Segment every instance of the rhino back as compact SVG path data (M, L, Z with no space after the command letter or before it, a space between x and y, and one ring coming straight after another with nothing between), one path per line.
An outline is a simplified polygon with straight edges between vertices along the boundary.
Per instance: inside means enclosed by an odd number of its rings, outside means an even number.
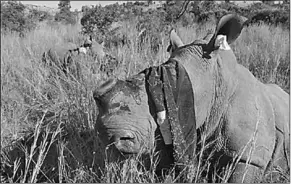
M245 118L254 118L252 122L257 122L259 117L260 119L261 117L261 121L265 121L270 123L269 126L274 126L275 128L274 119L274 113L272 109L272 103L269 97L268 91L267 93L265 89L265 84L264 84L257 79L248 69L243 66L239 64L237 66L236 75L238 80L238 84L235 91L234 98L240 103L236 106L242 108L240 112L245 112L250 113L248 117Z
M283 126L288 125L289 119L289 102L288 104L289 95L281 88L278 85L274 84L265 84L259 81L248 69L241 65L238 65L237 76L238 74L239 83L238 90L239 90L243 91L245 95L259 97L266 103L270 103L272 107L273 111L273 115L280 119L277 123L276 119L276 126L283 128Z

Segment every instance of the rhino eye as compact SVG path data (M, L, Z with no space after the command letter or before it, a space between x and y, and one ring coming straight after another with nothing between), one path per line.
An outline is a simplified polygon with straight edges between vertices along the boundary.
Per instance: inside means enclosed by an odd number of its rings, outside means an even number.
M130 107L129 109L128 105L124 105L120 107L120 110L126 111L130 111Z
M130 111L130 109L128 105L122 104L122 105L119 103L112 103L110 106L109 110L111 113L115 112L119 110L128 111Z
M110 105L110 109L112 109L120 107L120 103L113 103Z

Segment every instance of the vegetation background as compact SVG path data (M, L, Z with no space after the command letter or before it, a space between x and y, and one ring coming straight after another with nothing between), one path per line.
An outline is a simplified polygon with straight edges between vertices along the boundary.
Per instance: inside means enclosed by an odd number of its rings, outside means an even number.
M103 147L94 128L98 111L91 92L101 83L109 77L117 77L123 79L142 70L147 67L165 62L169 56L166 51L169 41L168 35L170 28L175 27L185 44L204 37L208 31L215 31L215 21L227 13L237 13L250 19L249 23L243 30L240 37L232 46L237 58L238 62L250 70L259 80L265 83L276 83L290 94L290 10L289 1L276 5L269 2L254 4L248 7L240 7L230 2L195 1L190 3L181 17L176 19L183 5L183 1L167 1L163 4L158 5L152 1L144 2L129 2L121 5L117 4L91 7L84 6L81 12L70 12L70 1L60 1L59 10L54 16L48 12L35 9L29 9L19 2L13 1L1 2L1 182L138 182L206 182L203 173L208 171L209 158L202 160L195 172L185 171L185 177L176 176L172 173L163 177L156 177L154 171L156 162L152 161L150 169L146 170L137 159L128 159L120 164L107 162L108 155L104 154ZM108 72L101 72L93 67L100 67L100 62L111 68L110 60L102 58L96 60L93 56L80 58L81 76L68 76L57 74L52 74L50 68L44 66L41 60L42 54L50 48L71 44L81 45L87 35L92 35L99 42L104 41L106 53L119 62ZM276 181L269 177L266 182L290 182L289 174L282 172L280 180ZM227 180L230 169L221 175L215 176L215 181L222 182Z

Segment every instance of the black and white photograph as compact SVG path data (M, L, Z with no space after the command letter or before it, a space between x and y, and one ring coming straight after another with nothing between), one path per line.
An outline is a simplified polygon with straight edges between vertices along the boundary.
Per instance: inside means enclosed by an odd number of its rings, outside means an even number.
M151 0L137 1L72 1L68 0L44 1L1 1L1 158L0 177L1 183L290 183L290 0L276 1L235 1L223 0L219 1L177 0L155 1Z

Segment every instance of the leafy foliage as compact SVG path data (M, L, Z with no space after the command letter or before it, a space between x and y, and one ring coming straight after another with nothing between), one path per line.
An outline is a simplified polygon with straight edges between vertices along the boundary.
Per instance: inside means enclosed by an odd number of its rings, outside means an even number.
M186 26L191 25L195 22L202 23L212 19L216 20L229 13L236 13L251 19L250 23L265 22L265 23L274 24L289 25L289 7L276 7L280 10L272 10L273 7L262 3L258 3L248 7L240 7L235 4L228 2L215 3L212 1L204 1L200 2L196 1L190 2L190 5L185 13L178 19L176 17L181 12L183 5L183 1L173 1L169 0L163 4L161 8L151 8L151 1L145 2L128 2L121 5L117 4L108 5L104 7L96 6L91 8L87 6L82 7L82 11L84 15L81 21L83 27L82 32L85 34L89 34L94 35L99 42L106 40L111 43L106 44L112 46L111 42L116 42L123 44L128 43L127 35L122 34L118 31L114 32L111 31L111 25L117 22L131 21L136 20L137 22L137 30L140 31L146 28L146 38L141 38L142 42L148 41L154 45L153 47L159 45L161 41L158 33L160 33L166 30L168 25L173 26L178 23L182 24L182 26ZM115 45L119 45L116 43L112 44Z
M36 28L38 22L42 22L43 21L52 19L52 17L48 12L34 9L30 10L27 10L26 6L21 3L21 2L12 1L8 1L6 2L1 2L1 28L4 33L10 32L14 32L19 33L21 37L22 36L27 32L32 30Z
M48 12L40 10L32 9L27 17L29 19L33 19L35 21L41 21L39 22L46 20L52 20L53 16L48 13Z
M58 5L59 9L62 10L70 10L71 7L70 2L69 0L61 0Z
M285 27L289 28L290 17L289 14L289 6L285 5L272 5L272 6L262 3L256 3L246 7L240 7L232 3L221 3L219 4L208 1L202 2L193 2L191 6L192 6L190 11L195 15L196 21L200 23L205 22L212 18L219 19L223 16L230 13L235 13L243 16L249 19L249 23L252 24L260 23L262 22L273 25L282 25Z
M1 2L1 17L2 21L1 22L1 26L4 32L10 32L8 31L20 33L22 36L26 30L31 30L35 25L30 20L26 18L25 13L25 6L20 2L13 1L10 1L6 2Z
M116 46L120 44L125 45L129 45L129 39L127 33L114 28L112 28L115 23L120 22L137 22L136 26L137 34L141 33L141 31L145 29L145 30L135 42L137 42L137 47L141 47L145 42L150 43L151 47L151 51L157 52L161 44L161 37L160 33L166 31L165 26L176 22L175 18L179 13L181 8L182 2L174 2L170 3L162 8L152 8L148 5L152 3L138 2L128 2L121 5L117 4L108 5L104 7L98 6L91 8L87 6L82 7L82 12L85 13L81 20L83 28L82 32L85 34L95 35L94 36L99 42L106 41L106 46ZM182 19L183 25L187 25L190 21L183 16Z
M116 21L119 14L118 10L116 9L118 5L108 6L104 7L104 8L100 5L90 9L88 8L87 8L84 15L81 20L81 23L83 27L83 33L86 34L99 33L99 37L101 35L105 35L106 32L108 32L109 26L115 21Z
M60 10L55 16L55 21L60 22L62 22L66 24L75 24L76 22L76 20L73 13L70 10L71 6L70 5L70 1L66 0L61 0L58 5Z
M259 12L255 15L254 15L250 21L250 23L261 23L261 22L269 24L279 26L277 25L282 25L287 27L289 28L290 17L288 12L287 11L275 10L265 10Z

